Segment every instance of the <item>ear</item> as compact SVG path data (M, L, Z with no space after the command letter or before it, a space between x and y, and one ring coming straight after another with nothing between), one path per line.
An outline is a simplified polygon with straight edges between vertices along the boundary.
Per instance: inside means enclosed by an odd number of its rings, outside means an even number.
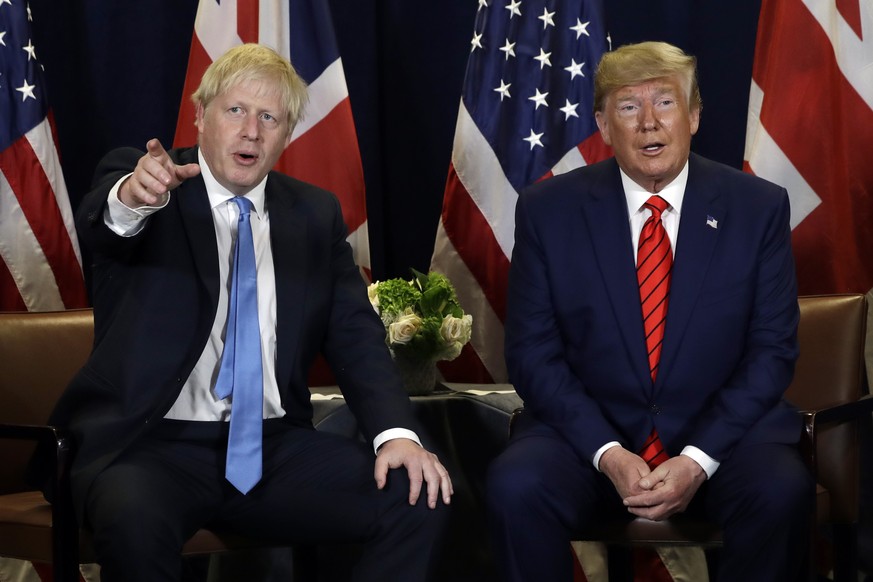
M202 134L204 131L204 123L205 109L201 103L197 103L195 111L195 125L198 130L198 134Z
M699 128L700 116L702 107L698 106L691 109L689 116L690 126L690 132L692 136L695 135Z
M595 119L603 140L607 144L605 145L612 146L609 131L608 121L605 115L600 111L595 111Z

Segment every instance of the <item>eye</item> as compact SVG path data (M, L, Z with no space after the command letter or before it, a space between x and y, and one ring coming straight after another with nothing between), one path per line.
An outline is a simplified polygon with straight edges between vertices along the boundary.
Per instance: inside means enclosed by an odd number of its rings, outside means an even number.
M238 114L242 112L242 109L238 106L233 106L228 109L228 111L231 113Z
M272 128L279 126L279 120L271 114L266 112L260 113L260 118L262 123L265 127Z

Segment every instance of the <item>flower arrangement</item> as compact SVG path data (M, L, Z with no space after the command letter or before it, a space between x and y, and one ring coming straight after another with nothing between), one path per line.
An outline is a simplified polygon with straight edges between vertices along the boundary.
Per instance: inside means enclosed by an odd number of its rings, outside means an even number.
M369 300L381 318L387 331L386 342L395 356L424 361L452 360L459 355L464 345L470 341L472 326L472 316L464 313L458 302L455 290L448 278L436 271L425 274L412 269L413 277L410 281L397 278L371 284L368 289Z

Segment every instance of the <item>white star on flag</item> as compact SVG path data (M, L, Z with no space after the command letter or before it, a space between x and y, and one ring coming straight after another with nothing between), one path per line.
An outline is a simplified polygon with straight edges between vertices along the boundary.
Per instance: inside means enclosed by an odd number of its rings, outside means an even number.
M569 119L572 115L574 117L578 117L576 110L579 104L577 103L571 104L569 100L566 100L566 105L560 109L565 115L565 120Z
M539 109L540 105L548 107L546 100L547 95L548 97L549 92L541 93L537 88L534 96L529 97L529 101L530 100L535 102L535 109Z
M587 36L590 36L587 30L588 25L589 26L590 22L582 23L578 18L575 26L570 27L570 29L576 32L577 41L583 33Z
M563 69L571 74L571 80L577 76L585 76L581 69L585 63L576 63L574 59L571 59L571 65Z
M540 66L541 70L545 65L551 66L551 62L550 60L551 52L547 53L540 47L540 54L533 59L540 62Z
M532 128L529 137L523 139L530 143L530 149L532 150L536 147L544 147L541 141L541 137L545 134L541 133L536 134Z
M35 85L29 85L26 80L23 83L22 87L16 88L16 90L22 93L22 102L29 98L36 100L34 93Z
M549 12L547 8L544 7L543 14L537 18L543 21L543 27L544 31L548 26L554 26L554 22L553 18L556 12Z
M499 87L493 90L500 93L500 99L502 102L504 97L511 98L509 90L511 84L507 84L501 79Z

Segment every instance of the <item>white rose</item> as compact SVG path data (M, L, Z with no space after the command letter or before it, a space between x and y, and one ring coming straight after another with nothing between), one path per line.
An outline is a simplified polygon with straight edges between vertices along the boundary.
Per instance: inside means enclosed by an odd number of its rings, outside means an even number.
M468 314L460 318L448 315L443 319L440 329L440 335L447 344L458 343L462 346L469 342L471 336L472 326L472 316Z
M370 302L377 314L380 314L380 308L379 299L377 291L378 289L379 283L378 281L369 285L367 289L368 297Z
M421 318L410 310L401 315L392 323L388 327L389 342L392 344L407 344L418 331L422 324Z

